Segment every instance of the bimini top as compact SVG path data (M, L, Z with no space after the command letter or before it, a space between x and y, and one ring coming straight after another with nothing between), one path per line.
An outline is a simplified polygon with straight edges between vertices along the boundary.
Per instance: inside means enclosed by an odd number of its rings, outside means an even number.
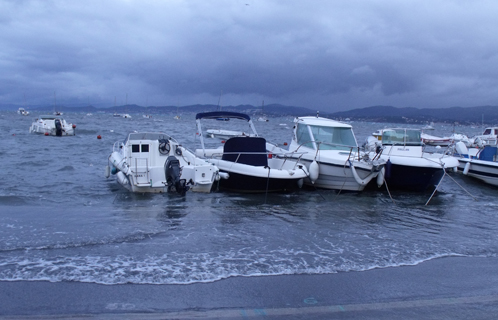
M228 118L232 118L249 121L251 120L250 117L246 114L236 112L220 111L216 111L212 112L198 113L196 116L196 120L199 119L213 119Z

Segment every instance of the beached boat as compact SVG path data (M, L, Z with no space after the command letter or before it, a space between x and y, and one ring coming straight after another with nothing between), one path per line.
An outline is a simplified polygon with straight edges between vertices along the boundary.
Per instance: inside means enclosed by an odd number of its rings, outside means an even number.
M146 192L153 193L170 192L175 191L183 196L189 190L196 192L210 192L214 183L219 177L219 171L217 167L197 157L190 151L182 146L170 136L163 133L130 133L125 141L119 141L114 144L113 151L109 157L109 165L106 169L106 178L112 174L116 175L118 183L130 191L139 193Z
M227 179L220 179L220 188L232 191L254 193L291 191L302 187L303 179L309 175L306 167L295 159L291 159L283 153L276 152L272 153L267 151L267 143L265 139L258 136L249 116L243 113L216 111L196 114L197 130L202 149L196 149L196 155L201 156L218 167L220 171L227 174ZM237 136L229 138L221 148L207 149L204 142L201 119L220 119L218 118L237 119L247 122L252 129L251 134L246 136Z
M29 133L34 133L55 136L74 136L75 132L76 124L67 123L66 120L59 116L49 115L40 115L31 125L29 129Z
M423 191L436 188L443 177L446 170L451 169L455 170L458 166L458 160L454 157L440 153L435 153L425 152L423 146L422 131L417 129L397 128L390 129L381 129L382 135L381 141L374 137L370 137L365 146L365 150L377 153L381 142L382 148L382 152L380 158L386 160L385 170L382 174L388 187L413 191Z
M484 146L480 148L469 148L462 142L458 142L455 146L456 153L454 154L458 157L459 165L458 170L465 175L478 179L486 183L496 186L498 186L498 148L495 146Z
M304 162L311 176L304 180L306 184L322 188L349 191L362 191L371 180L376 178L384 167L385 160L379 159L375 156L370 158L368 154L361 151L359 147L351 125L326 118L309 116L295 118L292 138L289 148L285 152L290 153L294 159ZM380 185L384 181L379 180ZM282 149L272 148L276 150Z

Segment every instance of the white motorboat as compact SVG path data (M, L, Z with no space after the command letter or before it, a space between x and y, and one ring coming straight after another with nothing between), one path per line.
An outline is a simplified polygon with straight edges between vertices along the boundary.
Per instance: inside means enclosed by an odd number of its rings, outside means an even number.
M471 145L473 147L483 148L482 147L487 145L492 146L497 146L498 138L498 127L489 127L484 129L484 131L482 135L478 135L472 138L475 139Z
M422 142L427 145L436 146L447 146L451 145L454 141L449 137L439 137L427 134L422 132L421 135Z
M26 116L30 114L30 112L21 107L20 107L17 112L17 113L21 115Z
M34 133L55 136L74 136L75 132L76 124L67 123L66 120L59 116L49 115L40 115L32 124L29 129L29 133Z
M190 151L181 145L173 138L163 133L130 133L125 141L119 141L114 144L112 152L108 159L110 164L106 169L106 177L109 177L111 173L116 175L118 183L130 191L140 193L144 192L153 193L170 192L175 191L184 196L189 189L195 192L210 192L213 184L219 177L219 171L216 166L197 157Z
M220 179L220 188L232 191L254 193L291 191L301 187L304 179L309 175L306 167L295 159L288 158L284 153L276 152L268 153L266 140L258 135L249 116L241 113L217 111L215 112L200 113L196 115L197 129L202 149L197 149L196 154L203 157L209 162L215 164L221 172L226 174L225 179ZM224 144L222 148L207 149L204 142L201 124L201 119L237 119L247 121L253 132L246 136L237 136L229 138Z
M396 128L380 130L382 137L380 141L374 137L370 137L365 146L365 150L377 153L380 145L382 145L382 151L380 158L386 160L385 170L383 174L388 187L413 191L424 191L431 188L437 187L443 177L446 170L451 169L455 170L458 166L458 160L454 157L445 154L424 152L422 135L421 130L416 129Z
M130 115L126 113L127 114L121 114L121 117L126 118L131 118L131 115Z
M349 191L362 191L371 180L376 178L384 167L385 161L376 156L369 159L369 154L360 151L351 125L326 118L309 116L294 118L293 136L287 152L292 154L294 159L304 162L310 173L310 177L304 180L306 184L322 188ZM384 182L380 179L379 184Z
M464 142L459 142L455 145L456 155L458 156L459 166L458 168L463 174L480 180L491 185L498 186L498 148L495 146L484 146L480 148L467 148Z

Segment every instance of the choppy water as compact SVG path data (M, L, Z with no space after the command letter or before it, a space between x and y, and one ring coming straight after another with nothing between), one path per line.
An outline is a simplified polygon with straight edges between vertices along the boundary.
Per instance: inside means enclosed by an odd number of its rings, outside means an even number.
M28 129L34 117L23 117L11 112L0 112L2 178L0 185L0 280L29 280L74 281L114 284L121 283L183 284L197 282L209 282L232 276L249 276L329 273L406 265L446 256L496 256L498 252L498 220L496 212L498 189L457 174L451 176L478 200L476 201L449 178L445 178L436 197L424 207L431 194L393 193L395 205L385 191L372 190L359 194L304 190L290 194L250 195L220 192L208 194L188 193L185 198L164 194L130 194L113 180L104 178L104 168L114 142L125 138L129 131L164 131L192 149L197 147L194 114L184 114L181 120L174 120L172 115L156 115L150 120L134 114L132 119L114 118L108 114L64 114L67 121L77 124L77 135L73 137L48 137L29 134ZM255 122L258 132L270 140L281 143L290 139L292 123L290 118L272 118L269 123ZM359 141L386 124L352 123ZM435 135L450 135L452 128L438 126ZM478 133L482 129L457 128L470 135ZM219 144L214 138L210 143Z

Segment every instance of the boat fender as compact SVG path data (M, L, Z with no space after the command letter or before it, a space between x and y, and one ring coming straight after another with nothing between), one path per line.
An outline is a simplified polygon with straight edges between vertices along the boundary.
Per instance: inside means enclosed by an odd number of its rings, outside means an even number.
M318 178L319 174L319 166L316 160L315 160L310 164L309 171L309 177L313 185Z
M125 185L129 183L128 179L125 174L121 171L119 171L116 176L117 176L117 178L120 184Z
M105 168L105 177L108 178L110 177L110 174L111 170L109 165L108 164Z
M389 158L386 163L384 169L385 167L385 179L389 179L391 175L391 172L392 164Z
M111 174L113 175L117 174L117 173L119 170L117 168L113 166L113 168L111 170Z
M454 167L452 168L454 173L457 173L458 171L458 167Z
M377 181L377 186L380 188L383 184L384 182L385 168L382 168L379 172L377 176L376 183Z
M304 181L303 179L299 179L297 182L299 190L300 189L303 187Z
M224 179L229 179L229 174L225 172L220 172L218 173L219 177L219 178Z
M464 168L463 173L465 175L467 175L470 169L471 163L469 162L467 162Z

